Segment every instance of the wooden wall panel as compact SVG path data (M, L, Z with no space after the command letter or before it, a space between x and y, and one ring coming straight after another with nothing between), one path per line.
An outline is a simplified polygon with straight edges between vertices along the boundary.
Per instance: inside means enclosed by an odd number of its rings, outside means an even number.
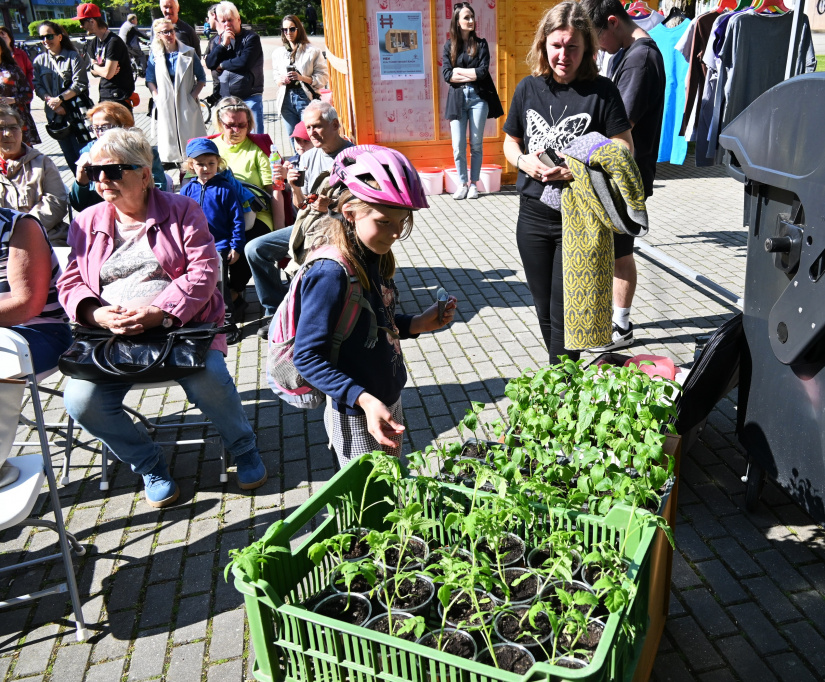
M363 0L322 0L327 45L330 53L330 79L333 96L345 133L358 144L373 143L375 139L366 16ZM526 59L538 21L547 9L556 5L561 0L498 0L498 78L497 87L505 112L505 116L497 120L496 137L485 138L484 163L497 163L504 167L504 183L515 182L515 169L505 162L502 150L504 135L502 128L514 89L520 80L529 75ZM417 167L438 166L449 168L454 166L450 139L435 139L430 141L393 143L394 147L409 157ZM422 5L428 1L434 30L435 14L443 9L443 0L423 0ZM433 48L433 68L438 70L436 58L443 46L437 43ZM432 106L442 110L445 104L436 100ZM439 79L441 74L434 74L434 79Z

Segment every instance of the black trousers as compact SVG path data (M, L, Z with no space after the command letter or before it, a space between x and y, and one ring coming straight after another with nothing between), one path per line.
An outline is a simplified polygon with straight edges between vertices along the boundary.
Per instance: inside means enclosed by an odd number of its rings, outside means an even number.
M239 251L239 259L233 264L229 266L228 275L229 288L242 296L245 290L252 277L252 273L243 248L242 246ZM245 234L246 238L246 242L270 232L269 227L261 221L256 219L255 223Z
M516 233L517 244L524 268L528 286L533 298L543 338L548 351L551 365L557 363L559 355L567 355L575 361L579 358L580 352L564 349L563 273L562 264L562 227L559 214L537 199L521 195Z

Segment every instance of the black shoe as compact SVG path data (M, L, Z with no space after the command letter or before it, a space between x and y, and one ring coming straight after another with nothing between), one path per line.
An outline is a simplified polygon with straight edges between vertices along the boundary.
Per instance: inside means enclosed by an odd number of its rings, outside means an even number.
M628 323L629 327L626 329L620 327L614 322L611 329L613 329L611 342L602 347L589 349L591 352L598 353L612 352L612 351L628 347L633 344L633 327L632 323Z
M268 316L261 321L261 325L256 333L259 338L266 340L268 339L269 327L273 316Z
M233 345L239 343L243 338L241 330L234 324L231 325L232 329L226 333L227 345Z

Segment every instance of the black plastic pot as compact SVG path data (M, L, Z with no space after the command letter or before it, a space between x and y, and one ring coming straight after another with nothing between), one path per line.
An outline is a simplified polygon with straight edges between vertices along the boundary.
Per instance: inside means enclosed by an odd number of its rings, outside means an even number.
M474 639L471 634L463 630L452 628L443 628L428 633L417 640L417 643L441 651L437 645L437 640L443 631L446 637L460 637L466 640L468 644L472 649L472 654L466 658L469 660L474 660L478 653L478 647ZM445 642L442 639L442 644Z
M314 612L334 618L353 625L362 625L370 620L372 613L372 606L369 599L360 594L354 593L350 594L337 594L331 595L320 601L313 609ZM366 616L355 619L347 616L355 613L354 605L360 606L361 610L366 609ZM338 612L338 615L324 614L323 609L331 609Z
M493 589L490 594L495 604L500 605L507 604L511 606L518 606L530 604L538 597L539 588L541 587L542 581L540 577L525 568L513 567L505 569L504 574L505 582L516 580L520 576L526 574L532 577L536 583L535 593L528 598L517 600L513 600L506 598L502 598L497 595Z
M444 619L444 609L443 605L439 600L437 611L440 622L444 622L452 628L465 629L473 629L482 624L489 624L493 617L492 609L490 612L485 612L482 619L474 618L472 623L457 622L453 621L448 617ZM483 590L476 588L475 593L480 596L478 598L480 604L483 599L489 599L492 607L494 604L492 596ZM457 590L451 593L450 598L451 603Z
M365 623L364 628L376 631L381 631L378 625L388 619L388 614L385 613L374 617ZM414 617L409 614L402 612L395 612L394 610L392 618L394 629L398 627L395 623ZM407 641L414 642L416 639L414 633L410 632L401 637Z
M392 609L393 613L407 613L414 616L421 615L426 615L431 607L433 599L435 595L435 588L433 582L428 576L419 573L415 575L416 579L424 582L429 588L429 595L423 603L415 606L407 608L400 604L394 603ZM383 586L377 590L377 598L378 602L382 608L387 609L387 604L384 602L385 594ZM396 579L391 576L390 581ZM408 578L400 578L405 581Z
M362 527L352 527L344 530L341 534L353 534L360 543L364 536L370 532L370 529ZM373 552L367 547L368 550L366 554L358 557L349 558L345 558L345 561L352 562L360 561L370 556Z
M501 654L506 648L516 653L517 658L515 663L520 667L506 670L509 672L516 672L516 674L524 674L535 664L536 660L532 653L527 649L521 645L510 643L501 643L493 646L493 652L491 652L489 648L482 651L477 655L475 660L480 663L487 665L495 666L493 653L501 666Z
M502 568L516 567L524 565L524 560L526 551L526 547L523 539L512 533L505 533L504 536L515 540L521 551L515 550L509 553L515 554L501 563ZM490 555L486 550L478 546L478 551L483 552L490 557L491 564L496 564L496 560L495 557ZM492 546L488 544L488 548L492 549ZM481 540L486 542L486 537Z

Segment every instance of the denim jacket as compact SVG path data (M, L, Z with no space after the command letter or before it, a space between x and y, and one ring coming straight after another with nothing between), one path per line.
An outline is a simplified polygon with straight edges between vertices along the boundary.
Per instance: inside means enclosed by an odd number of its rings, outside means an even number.
M173 280L151 304L174 316L183 324L190 322L215 322L222 325L224 318L224 302L217 288L220 265L215 245L202 210L192 199L150 188L148 192L148 207L147 220L149 244L160 265ZM68 239L71 250L68 266L58 281L59 299L71 320L77 321L77 309L81 301L89 298L101 300L100 269L114 250L115 207L104 201L81 212L71 224ZM227 346L225 335L218 334L210 347L226 354Z

